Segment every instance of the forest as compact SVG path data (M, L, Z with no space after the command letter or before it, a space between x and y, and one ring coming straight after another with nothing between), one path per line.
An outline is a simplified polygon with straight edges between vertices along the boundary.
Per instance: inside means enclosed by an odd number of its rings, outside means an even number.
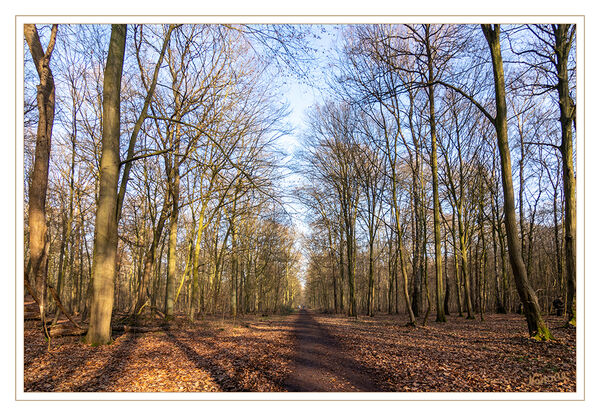
M307 25L187 24L25 24L23 30L23 207L25 391L575 391L576 281L576 115L577 41L575 24L389 24ZM312 98L299 118L290 102L295 83L312 87ZM455 350L474 356L456 359Z

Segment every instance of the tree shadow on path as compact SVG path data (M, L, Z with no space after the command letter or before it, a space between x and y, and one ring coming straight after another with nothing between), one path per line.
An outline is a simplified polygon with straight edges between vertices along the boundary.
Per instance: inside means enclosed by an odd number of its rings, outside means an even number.
M293 370L285 382L285 389L292 392L346 392L365 391L369 392L380 391L370 378L361 364L346 356L335 338L312 317L311 313L305 310L301 310L295 322L294 336L296 343L295 348L296 354L294 358Z

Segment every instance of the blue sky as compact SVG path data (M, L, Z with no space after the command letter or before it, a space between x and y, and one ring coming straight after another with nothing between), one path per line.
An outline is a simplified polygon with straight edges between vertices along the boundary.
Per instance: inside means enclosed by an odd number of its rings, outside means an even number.
M287 176L283 182L283 202L297 232L302 235L306 235L310 232L310 228L306 221L306 212L303 206L295 197L294 189L301 185L304 179L298 174L291 171L289 167L295 163L298 152L302 150L302 135L306 128L307 110L312 106L325 100L328 94L328 88L325 74L331 71L327 69L336 58L335 48L340 40L340 27L331 25L313 25L310 30L313 35L310 46L315 49L314 59L306 68L307 73L306 79L301 79L292 75L282 75L279 83L283 84L280 89L284 100L289 106L290 113L286 120L287 124L293 129L291 133L280 137L276 143L277 148L286 155L283 160L284 172ZM301 262L301 269L305 272L307 265L307 259L303 254ZM296 248L302 253L302 237L296 241ZM304 286L304 280L301 271L301 282Z
M285 167L294 163L295 158L303 146L301 136L306 127L306 114L308 109L315 104L322 102L327 98L328 87L325 77L329 65L336 59L335 48L339 38L339 26L327 25L313 25L310 30L313 35L310 45L316 52L314 58L306 68L307 74L306 80L285 74L281 80L281 91L284 100L289 105L290 113L285 122L293 128L292 133L280 137L276 144L278 149L286 154L283 163ZM287 178L284 182L286 195L285 200L286 208L292 216L293 223L299 231L305 233L310 229L305 222L303 207L293 198L293 189L304 181L302 177L286 169Z

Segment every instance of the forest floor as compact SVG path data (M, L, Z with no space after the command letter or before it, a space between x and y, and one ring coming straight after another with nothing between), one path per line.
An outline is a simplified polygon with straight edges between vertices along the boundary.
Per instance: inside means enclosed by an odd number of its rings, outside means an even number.
M408 328L404 316L379 315L354 319L341 315L328 315L302 311L288 316L245 316L235 320L218 316L206 317L192 325L180 317L165 328L154 332L113 334L114 342L106 346L93 347L83 344L79 336L54 337L49 346L39 331L39 321L24 321L24 391L29 392L194 392L246 391L255 392L312 391L439 392L501 391L576 391L576 330L562 327L563 317L545 317L557 341L540 342L527 338L525 318L518 315L486 315L484 322L450 315L446 324L431 322L426 327Z

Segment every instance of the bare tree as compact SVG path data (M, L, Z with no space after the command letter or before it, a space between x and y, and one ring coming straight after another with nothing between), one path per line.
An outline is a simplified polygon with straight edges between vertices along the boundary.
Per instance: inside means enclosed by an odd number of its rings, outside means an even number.
M119 176L120 156L120 104L121 80L125 50L127 25L113 25L108 55L104 74L102 154L100 164L100 186L96 217L94 249L94 258L92 282L93 287L91 304L89 328L86 337L86 342L95 345L108 344L111 340L111 318L114 299L114 280L117 254L117 220L116 216L117 200L117 188Z
M503 64L500 43L500 25L482 25L482 29L488 43L491 54L494 73L494 77L496 109L496 114L494 118L486 112L486 116L495 126L500 156L504 197L504 206L505 222L510 260L518 292L523 305L530 335L541 340L547 340L553 338L542 317L537 297L529 281L525 264L524 264L520 247L515 213L514 194L512 182L512 173L508 143L506 97Z
M55 90L54 79L50 66L50 61L56 41L57 25L52 26L49 43L45 51L42 46L36 26L31 24L26 24L23 29L40 81L37 87L37 100L38 118L34 165L29 192L29 242L30 254L26 280L32 278L35 283L35 292L32 296L37 296L42 324L45 331L45 309L46 281L48 266L48 258L49 242L47 237L46 216L46 197L48 185L48 176L55 105Z

